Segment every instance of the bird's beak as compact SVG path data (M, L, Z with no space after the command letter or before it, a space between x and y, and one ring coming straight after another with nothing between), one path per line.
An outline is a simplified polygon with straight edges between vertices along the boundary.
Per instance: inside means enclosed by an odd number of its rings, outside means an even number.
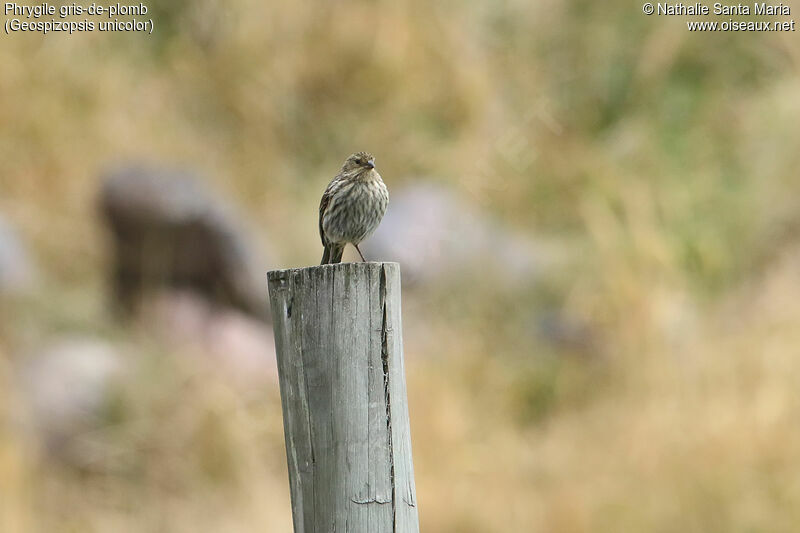
M372 161L368 161L366 164L367 167L371 169L374 169L375 167L375 163Z

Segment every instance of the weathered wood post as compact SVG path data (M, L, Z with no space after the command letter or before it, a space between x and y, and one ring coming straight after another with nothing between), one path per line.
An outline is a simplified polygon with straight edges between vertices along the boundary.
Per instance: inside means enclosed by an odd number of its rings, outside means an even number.
M409 427L401 329L400 269L398 263L347 263L268 272L268 281L273 317L295 533L403 533L419 531Z

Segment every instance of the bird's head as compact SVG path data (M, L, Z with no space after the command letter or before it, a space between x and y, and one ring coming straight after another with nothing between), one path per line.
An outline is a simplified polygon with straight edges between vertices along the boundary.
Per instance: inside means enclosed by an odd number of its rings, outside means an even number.
M373 155L366 152L357 152L348 157L345 161L342 167L342 173L352 175L359 175L371 171L375 169L375 159Z

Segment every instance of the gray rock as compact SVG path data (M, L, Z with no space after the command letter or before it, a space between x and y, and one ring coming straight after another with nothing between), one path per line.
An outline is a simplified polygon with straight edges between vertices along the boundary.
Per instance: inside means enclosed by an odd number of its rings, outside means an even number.
M217 305L234 307L262 319L268 318L268 303L264 287L264 274L267 269L251 238L231 208L212 196L190 173L143 166L128 166L110 172L105 176L100 197L101 210L112 237L113 268L112 285L114 300L120 310L129 312L135 309L144 295L161 288L192 289Z
M552 262L552 253L531 239L502 225L445 187L432 185L415 185L392 194L388 210L378 230L362 246L362 250L369 260L396 261L402 265L404 285L424 285L441 280L446 276L482 271L488 267L502 269L505 275L499 278L510 287L536 279Z
M247 386L255 385L260 391L265 383L277 384L277 371L273 331L270 326L237 310L215 308L194 293L178 291L163 291L148 305L146 315L153 321L153 329L172 346L174 352L202 357L223 375Z
M114 386L126 370L125 359L112 345L96 339L76 337L57 340L27 360L21 369L20 380L33 428L42 438L46 448L51 454L74 464L83 465L92 459L85 456L86 448L79 443L81 436L102 424L103 414Z
M29 289L36 277L33 265L26 248L14 229L0 216L0 294L15 294Z
M590 357L601 356L605 349L598 333L588 322L582 319L568 314L562 311L550 311L542 314L537 321L537 330L540 338L559 350Z

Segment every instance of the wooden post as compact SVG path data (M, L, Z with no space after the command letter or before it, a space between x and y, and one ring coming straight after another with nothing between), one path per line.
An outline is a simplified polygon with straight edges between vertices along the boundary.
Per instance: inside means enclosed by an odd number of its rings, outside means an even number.
M274 326L295 533L406 533L419 531L409 427L401 331L400 269L398 263L347 263L268 272L268 280Z

